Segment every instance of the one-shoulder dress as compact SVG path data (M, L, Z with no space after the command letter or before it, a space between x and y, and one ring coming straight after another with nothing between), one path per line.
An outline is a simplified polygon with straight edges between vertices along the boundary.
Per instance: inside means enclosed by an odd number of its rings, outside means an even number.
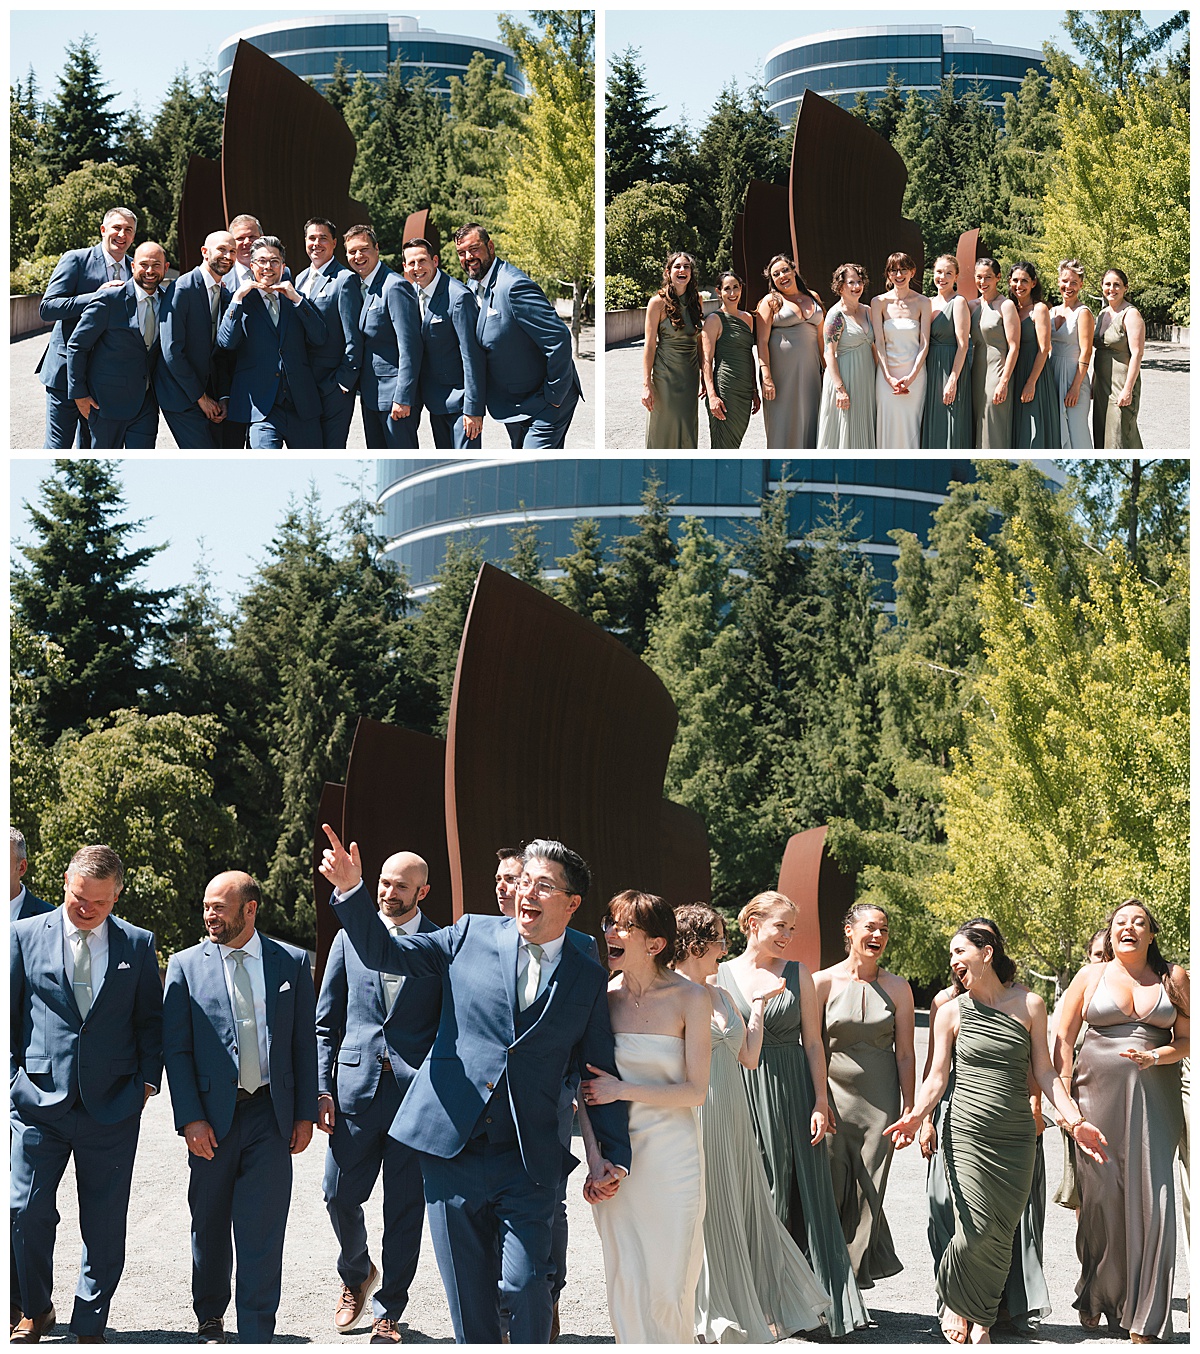
M1086 372L1081 382L1077 404L1069 409L1064 403L1076 376L1081 350L1078 332L1078 322L1083 306L1072 308L1055 307L1051 314L1051 332L1052 346L1050 359L1060 412L1060 437L1062 449L1092 448L1091 419L1092 388L1090 376Z
M944 1127L943 1157L955 1218L954 1234L937 1267L935 1284L943 1306L974 1324L990 1329L996 1322L1010 1268L1013 1242L1033 1181L1037 1138L1028 1096L1031 1034L1015 1017L973 1001L967 993L959 996L960 1026L956 1044L956 1086Z
M910 384L906 394L897 395L888 383L880 367L876 373L876 446L880 449L919 449L921 445L921 424L924 412L927 376L926 365L922 364L921 368ZM911 369L920 347L920 325L918 319L888 319L885 314L882 339L889 369L894 377L905 376Z
M1108 1142L1108 1162L1102 1165L1079 1151L1076 1164L1080 1201L1077 1248L1082 1270L1074 1306L1083 1313L1105 1316L1126 1331L1160 1340L1172 1339L1171 1301L1176 1249L1173 1160L1183 1126L1179 1063L1139 1069L1136 1063L1119 1055L1126 1049L1152 1050L1170 1043L1177 1012L1164 987L1151 1011L1143 1018L1128 1016L1118 1005L1102 975L1085 1013L1088 1026L1073 1075L1073 1093L1083 1115L1101 1130Z
M839 372L850 401L850 409L843 411L836 407L836 389L831 371L826 368L823 379L816 445L818 449L874 449L876 428L874 337L869 311L864 307L859 308L860 322L847 314L840 301L831 307L826 324L836 314L843 319L843 328L836 347L836 359Z
M1012 449L1014 381L1010 380L1005 400L998 405L993 403L993 397L999 385L1008 356L1008 343L1001 309L990 305L981 298L972 309L972 402L974 429L974 448L979 449Z
M658 1107L634 1102L628 1107L632 1159L630 1174L612 1198L594 1206L593 1212L602 1243L611 1324L619 1343L690 1343L693 1338L693 1307L703 1254L704 1174L697 1109L689 1107ZM687 1080L682 1037L652 1034L618 1033L614 1035L617 1070L623 1080L640 1084L671 1084Z
M709 989L723 1013L719 1022L715 1013L711 1024L712 1054L708 1095L700 1113L705 1166L704 1262L696 1292L695 1336L705 1343L767 1343L823 1325L830 1302L800 1250L776 1214L754 1134L738 1059L744 1028L727 993L716 987Z
M973 447L974 429L972 406L972 376L970 339L962 370L959 375L954 403L948 406L943 401L945 383L953 369L958 350L957 337L951 307L934 312L931 322L929 354L926 361L927 379L921 437L921 447L929 449L969 449Z
M1060 448L1060 420L1056 385L1048 357L1038 378L1033 399L1027 403L1021 401L1021 396L1039 353L1039 349L1035 322L1032 314L1021 320L1019 353L1010 388L1010 399L1015 399L1012 448L1020 450Z
M766 443L769 449L815 449L821 393L821 336L825 312L817 305L806 320L796 305L784 299L773 319L768 346L771 375L776 394L774 400L763 400Z
M1126 382L1132 357L1125 322L1129 307L1125 305L1120 312L1104 311L1110 318L1102 333L1097 334L1094 364L1093 398L1094 446L1098 449L1142 449L1142 442L1137 422L1142 381L1140 371L1134 386L1130 405L1122 408L1116 403Z
M746 323L722 310L718 313L722 330L714 346L713 375L718 394L725 407L725 419L716 419L708 412L711 449L736 449L740 447L750 420L755 388L754 332Z
M700 353L698 333L686 308L681 308L684 327L678 330L666 316L660 321L651 377L653 408L647 415L646 444L647 449L694 449L698 447L700 375Z
M880 983L849 982L831 995L825 1009L829 1094L837 1128L830 1145L832 1184L844 1234L860 1289L872 1287L874 1280L901 1273L903 1267L894 1249L883 1205L894 1146L882 1131L900 1116L901 1098L895 1047L895 1005Z
M815 1097L801 1034L799 974L796 963L788 963L783 971L787 989L768 1003L764 1012L764 1040L758 1069L742 1071L753 1126L777 1214L808 1259L819 1283L833 1302L827 1319L831 1335L839 1336L869 1324L870 1318L853 1273L832 1190L828 1151L825 1141L814 1148L810 1142L810 1123ZM751 1011L727 962L719 967L717 983L728 992L746 1022Z

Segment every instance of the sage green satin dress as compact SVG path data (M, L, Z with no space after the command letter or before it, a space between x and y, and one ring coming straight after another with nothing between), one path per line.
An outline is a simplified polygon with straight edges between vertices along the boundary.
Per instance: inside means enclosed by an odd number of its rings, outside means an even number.
M827 1139L814 1147L810 1144L810 1124L815 1098L807 1057L802 1044L798 965L789 962L783 971L787 989L765 1006L764 1039L758 1069L742 1069L753 1126L778 1216L807 1257L819 1283L833 1301L827 1317L830 1333L837 1337L869 1324L870 1318L853 1273L832 1190ZM730 995L746 1023L751 1010L728 963L719 967L717 982Z
M972 343L971 378L975 449L1011 449L1014 444L1012 439L1013 409L1015 382L1010 380L1005 400L998 406L991 401L999 385L1008 356L1008 343L1000 305L992 306L980 299L972 308L971 339Z
M1018 450L1039 449L1061 449L1061 418L1058 407L1057 386L1048 356L1036 383L1034 399L1027 403L1021 402L1021 394L1027 382L1039 353L1037 334L1033 315L1028 315L1021 322L1018 358L1010 387L1009 399L1015 401L1013 408L1013 448Z
M698 447L700 375L700 351L698 333L686 308L681 308L684 327L678 330L666 317L660 321L651 377L654 406L647 416L646 445L647 449L694 449Z
M713 371L717 392L725 407L725 420L715 419L709 411L710 446L714 449L739 449L750 420L756 381L754 350L755 339L753 330L744 322L722 310L718 312L722 328L714 348Z
M1125 325L1130 307L1124 306L1120 312L1104 311L1101 317L1108 314L1109 322L1102 333L1097 332L1093 370L1093 396L1094 448L1107 450L1126 449L1142 449L1142 441L1137 421L1142 381L1140 372L1133 389L1131 404L1122 408L1116 403L1126 382L1132 357Z
M943 1157L955 1218L954 1234L936 1269L936 1289L943 1306L974 1324L989 1328L996 1322L1011 1264L1013 1243L1034 1179L1037 1139L1028 1094L1031 1034L1017 1019L986 1005L976 1005L968 993L959 996L960 1026L955 1049L956 1085L944 1126Z
M948 406L942 401L946 381L953 369L958 350L957 337L951 307L933 314L930 330L930 345L926 365L928 376L925 391L925 409L922 423L921 446L927 449L971 449L974 443L974 426L972 406L972 353L969 339L963 367L960 372L953 404Z
M859 1288L870 1288L875 1280L896 1275L904 1268L895 1252L883 1205L894 1146L882 1131L899 1117L901 1101L895 1046L895 1004L879 983L851 982L837 989L826 1002L825 1019L828 1059L829 1096L837 1127L830 1146L833 1191Z

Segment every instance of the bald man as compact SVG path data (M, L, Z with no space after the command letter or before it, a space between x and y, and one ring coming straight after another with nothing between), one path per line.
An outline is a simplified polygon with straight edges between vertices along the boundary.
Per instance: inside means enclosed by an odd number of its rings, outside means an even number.
M234 1247L237 1253L236 1317L239 1343L268 1343L273 1337L281 1287L283 1248L292 1181L291 1155L304 1151L311 1139L317 1110L317 1073L314 987L307 953L259 934L255 925L262 894L253 877L238 870L217 875L204 891L203 918L208 939L171 957L164 992L164 1053L176 1126L189 1152L193 1301L200 1343L225 1343L224 1316L230 1300Z
M418 1154L389 1134L408 1086L432 1047L441 1013L441 978L403 978L366 968L340 929L331 947L317 1005L318 1074L319 1080L318 1127L330 1135L323 1190L339 1249L340 1296L334 1314L334 1326L342 1334L354 1329L374 1289L372 1342L400 1342L399 1323L418 1264L424 1213L424 1194ZM429 889L427 863L414 853L399 852L383 862L377 889L378 914L395 936L438 929L418 908ZM383 1169L382 1275L370 1258L363 1209Z

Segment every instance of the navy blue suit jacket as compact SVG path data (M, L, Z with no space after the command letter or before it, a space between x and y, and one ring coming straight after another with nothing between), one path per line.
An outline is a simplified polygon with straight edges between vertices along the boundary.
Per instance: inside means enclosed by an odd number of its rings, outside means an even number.
M67 388L67 344L78 320L108 278L110 260L101 243L87 248L69 251L60 258L39 305L39 313L42 321L55 321L50 341L36 369L43 385L65 393ZM125 278L131 278L131 253L122 261Z
M108 961L105 976L85 1021L80 1015L65 962L62 908L12 923L10 947L10 1093L12 1104L23 1119L55 1120L67 1113L78 1098L95 1121L111 1125L142 1112L145 1084L159 1088L162 1071L162 991L153 934L111 915L107 920Z
M137 284L130 280L123 288L101 291L85 308L67 344L67 395L71 400L89 396L97 402L101 417L117 421L133 419L142 407L148 382L152 381L161 350L159 334L148 351L138 324ZM169 305L170 285L155 292L159 312Z
M484 1108L503 1077L526 1171L539 1184L557 1186L571 1158L562 1142L559 1123L560 1093L571 1065L593 1064L616 1074L607 996L607 974L574 944L565 943L540 1016L518 1039L515 1034L516 975L519 934L512 918L466 914L451 927L396 940L385 927L367 890L362 885L333 907L351 943L368 968L443 979L443 996L437 1035L429 1055L404 1096L392 1133L414 1149L443 1158L456 1157L477 1128ZM627 1110L623 1102L596 1107L590 1116L604 1156L614 1164L630 1168Z
M187 1124L205 1119L221 1141L232 1123L238 1088L237 1028L223 972L220 948L207 940L172 956L168 966L163 1003L163 1042L176 1126L180 1133ZM307 953L261 935L266 1001L270 1094L280 1133L289 1140L296 1120L316 1121L317 1071L315 1027L315 991Z
M312 370L310 350L318 348L326 339L326 324L307 298L298 306L284 296L279 297L279 324L272 323L261 291L254 289L240 302L232 301L218 329L218 346L236 353L230 387L229 418L236 423L249 423L267 418L277 399L281 375L286 376L287 386L299 417L306 419L320 418L321 404Z
M21 903L18 914L19 920L53 911L55 906L26 890L25 895Z
M360 325L364 342L360 387L364 406L389 412L393 404L413 406L417 403L421 350L421 331L419 306L414 290L400 275L381 263L361 304Z
M476 332L478 313L473 296L468 288L439 269L433 295L421 320L423 351L420 373L420 396L422 405L433 414L482 416L485 411L485 357Z
M581 388L573 359L571 333L540 288L525 273L506 261L496 259L480 302L477 318L477 335L486 355L486 401L488 414L500 421L544 417L548 406L560 406L572 390Z
M160 312L160 337L161 356L155 371L154 383L160 409L181 412L195 406L203 393L217 399L229 393L229 358L214 344L206 276L200 266L178 278L175 283L164 311ZM220 316L224 315L230 300L230 293L222 286L219 291Z
M362 304L357 275L335 258L328 265L315 286L310 299L325 322L327 333L324 343L310 351L310 360L321 394L329 394L337 385L352 393L358 380L362 361L363 342L359 322ZM296 288L303 294L312 267L302 271L296 281Z
M365 967L341 930L332 943L317 1003L318 1092L335 1095L338 1111L351 1114L365 1111L374 1099L382 1072L382 1061L387 1058L402 1092L407 1089L431 1048L438 1027L443 985L440 978L404 978L390 1013L386 1008L381 973ZM418 931L426 934L439 928L423 914Z

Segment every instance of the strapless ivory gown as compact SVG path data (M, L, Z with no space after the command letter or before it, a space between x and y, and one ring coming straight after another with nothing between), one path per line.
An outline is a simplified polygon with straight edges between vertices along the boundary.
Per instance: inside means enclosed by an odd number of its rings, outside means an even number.
M610 1316L616 1340L621 1343L690 1344L693 1340L694 1302L703 1258L704 1174L699 1118L696 1108L661 1108L634 1102L629 1105L629 1127L632 1155L631 1171L614 1197L592 1208L603 1250ZM616 1065L622 1080L637 1084L672 1084L686 1080L683 1038L665 1035L616 1033L615 1042Z

